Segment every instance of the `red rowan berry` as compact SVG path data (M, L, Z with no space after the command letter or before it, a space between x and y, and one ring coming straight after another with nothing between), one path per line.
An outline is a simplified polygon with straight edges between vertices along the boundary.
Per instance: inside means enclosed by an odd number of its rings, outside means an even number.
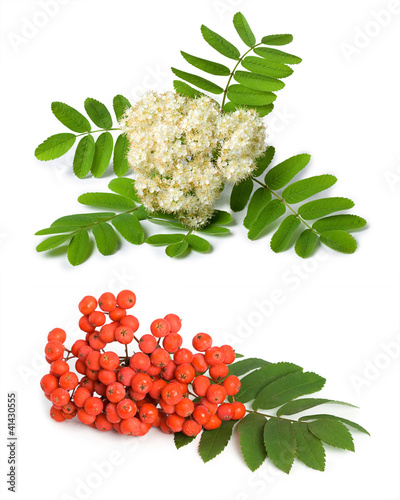
M156 399L160 398L162 389L167 385L166 381L162 379L158 379L152 383L152 386L148 394L151 398Z
M79 350L78 354L78 358L83 362L86 363L86 360L89 353L94 352L92 347L88 345L83 345Z
M147 354L151 353L156 349L157 345L157 341L154 336L149 334L144 334L139 340L139 347L141 351Z
M163 345L164 349L168 351L170 353L174 353L181 347L183 340L181 336L178 333L172 332L163 338Z
M82 378L79 384L80 387L83 387L90 391L89 392L93 393L94 389L94 381L93 381L86 376Z
M77 409L76 405L72 402L70 400L70 402L63 406L62 411L67 414L72 414L77 411Z
M131 384L132 377L133 377L135 373L131 367L123 367L118 371L117 378L119 382L125 386L130 386Z
M108 351L101 354L99 360L100 367L104 369L105 370L115 370L119 365L119 357L115 352L111 351Z
M140 401L146 398L146 394L148 393L143 393L135 392L131 387L129 390L129 396L136 402Z
M86 373L86 377L93 381L94 382L98 380L98 371L87 368Z
M117 323L109 323L111 324L103 325L101 328L98 335L99 335L100 340L105 343L110 343L114 341L115 339L115 331L117 327Z
M89 335L89 336L88 340L89 344L93 349L98 350L103 349L106 347L106 343L101 340L98 331L96 331Z
M91 415L89 414L82 408L78 410L77 415L78 419L83 423L87 425L89 425L95 422L96 418L96 415Z
M139 329L139 322L137 318L135 316L131 315L125 315L120 321L121 325L124 326L131 328L134 333Z
M60 341L56 340L52 340L47 343L45 347L45 353L47 358L52 362L62 358L63 356L64 351L64 347L62 343Z
M101 396L106 396L107 386L99 381L95 381L94 386L94 392Z
M166 419L167 424L174 433L177 432L181 432L185 421L185 418L181 417L175 413L174 414L168 415Z
M101 353L97 351L93 351L88 354L86 358L85 363L87 367L94 371L97 371L101 369L100 361Z
M161 375L163 379L169 381L175 378L175 371L177 366L175 362L171 359L162 369Z
M191 363L197 373L204 373L208 368L208 364L206 363L204 355L201 353L195 353L191 362Z
M169 314L164 317L164 318L169 324L170 328L170 332L176 333L179 331L180 331L182 324L180 319L177 315L173 314Z
M234 415L232 419L234 420L238 420L244 417L246 413L246 409L243 403L239 402L235 402L231 403L232 408L233 406L234 411Z
M151 354L150 356L151 364L155 366L158 366L162 368L166 366L170 362L170 358L169 354L165 349L161 348L156 348Z
M204 352L212 346L212 340L211 336L206 333L199 333L193 338L192 343L193 346L197 351Z
M50 396L52 401L54 405L63 406L69 402L70 400L70 396L68 391L62 388L56 388L51 392Z
M65 420L65 418L63 415L61 410L57 409L53 406L52 406L50 410L50 415L52 419L58 422L61 422Z
M226 391L224 387L218 384L214 384L209 386L207 390L206 396L209 401L213 403L217 403L218 404L223 403L226 397Z
M75 368L78 373L85 375L86 373L86 368L87 368L85 363L79 359L77 359L75 363Z
M56 340L62 343L64 343L66 339L66 333L63 329L57 328L55 328L49 332L47 339L49 341Z
M202 397L206 395L207 391L211 384L210 379L207 377L203 375L198 375L200 376L195 377L192 384L193 385L193 389L196 395Z
M135 403L130 399L124 398L126 399L121 400L117 405L117 412L119 416L123 419L132 418L130 417L136 416L135 415L137 411L137 407Z
M185 435L190 436L196 436L200 433L202 429L202 425L201 425L194 420L186 420L184 424L183 423L183 428L182 430Z
M107 404L105 408L105 412L107 420L111 423L114 424L114 423L118 423L122 420L117 411L117 404L109 402Z
M150 365L150 366L147 371L148 374L153 377L158 376L161 372L162 368L158 366Z
M183 396L183 392L181 386L176 383L172 382L168 384L161 390L161 396L164 402L170 405L175 405L181 400Z
M130 359L129 365L133 370L138 371L147 372L151 364L150 358L145 353L141 352L135 352Z
M216 381L221 380L227 376L229 372L229 370L228 366L224 363L221 363L217 365L210 366L209 373L211 378Z
M78 353L81 347L86 346L88 346L88 344L85 340L81 339L79 339L72 345L71 350L71 351L74 356L78 356Z
M119 307L116 307L115 309L110 312L109 313L109 317L112 321L116 322L120 322L126 315L126 310Z
M234 349L230 346L228 345L224 345L220 347L223 357L223 362L226 364L230 364L235 360L236 356Z
M191 363L191 362L193 358L193 354L189 349L183 348L179 348L174 354L174 360L177 365L182 364Z
M211 366L217 365L221 363L223 363L223 356L221 351L219 347L210 347L205 353L205 359L207 363Z
M90 397L91 397L91 392L87 389L83 387L78 387L75 392L74 395L74 401L75 405L79 407L83 407L86 400Z
M41 379L40 384L42 389L45 393L49 394L55 389L59 386L57 377L52 374L45 374Z
M159 337L164 337L170 333L170 326L168 322L164 319L157 319L152 322L150 328L152 334L156 337L161 338Z
M222 422L222 421L218 416L217 414L212 414L209 421L205 424L203 426L204 429L207 430L213 430L219 428Z
M94 325L89 322L88 316L82 316L79 321L79 328L83 331L87 333L91 333L95 331L95 325Z
M92 313L96 309L97 305L97 301L94 297L90 296L85 296L80 302L78 307L80 312L85 315L88 315Z
M201 425L203 425L209 421L211 416L211 414L207 407L203 405L200 405L196 406L193 412L192 416L195 421Z
M156 420L158 416L158 412L157 408L153 404L147 403L145 403L140 407L139 412L139 417L141 421L146 423L151 424Z
M96 397L90 397L85 401L84 405L84 409L87 414L96 416L100 414L103 410L104 405L103 402L100 398Z
M69 371L69 366L67 362L62 360L63 359L59 359L51 363L50 369L50 373L57 376L60 376L68 371Z
M121 383L117 382L110 384L107 388L107 390L106 395L109 401L113 403L117 403L123 399L125 398L126 392L124 387Z
M218 404L210 402L206 397L203 397L200 401L200 405L202 405L206 406L212 415L216 413L218 408Z
M128 327L123 326L119 326L115 331L115 340L122 344L126 345L132 342L134 335L133 331Z
M59 383L61 388L68 390L73 390L78 385L79 381L79 380L77 376L74 372L69 371L62 374L59 379Z
M136 298L135 293L129 290L123 290L118 294L117 298L117 302L118 306L124 309L129 309L133 307L136 302Z
M99 311L94 311L88 316L89 323L96 327L100 327L105 324L106 318L105 314Z
M240 379L236 376L234 375L230 375L223 381L223 385L226 391L227 395L233 396L239 392L241 385Z
M195 376L195 370L191 364L179 364L175 370L175 377L177 380L186 384L191 383Z
M171 428L170 428L166 422L166 420L163 420L160 425L160 430L166 434L174 434L174 430L173 432Z
M135 435L135 436L139 435L140 430L141 428L139 419L135 418L136 417L132 417L121 421L120 426L121 432L126 435Z
M103 384L107 386L117 381L117 375L114 370L110 370L101 369L98 373L98 380ZM121 382L120 378L118 380Z
M113 311L116 307L117 306L117 302L115 297L113 293L108 292L104 292L100 297L98 303L99 306L102 311L109 312Z
M222 403L218 408L217 413L218 417L222 420L231 420L234 416L235 411L231 404L229 403Z
M105 415L103 413L98 415L97 414L95 421L96 428L101 431L109 431L113 429L113 426L111 422L109 422Z
M176 404L175 408L175 412L180 416L185 418L189 416L193 413L194 409L194 405L193 401L188 398L184 398Z
M150 376L148 374L144 373L136 373L132 378L131 382L131 386L134 392L141 394L147 394L151 388L152 384L152 380Z

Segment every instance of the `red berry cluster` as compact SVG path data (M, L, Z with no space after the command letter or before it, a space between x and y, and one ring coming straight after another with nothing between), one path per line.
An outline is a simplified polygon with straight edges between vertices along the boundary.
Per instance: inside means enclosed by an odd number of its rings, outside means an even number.
M103 431L115 429L121 434L140 436L146 434L153 425L168 434L182 432L189 436L196 436L203 429L209 430L218 428L223 420L240 420L247 411L241 402L225 402L227 396L234 396L240 390L240 380L235 375L229 375L228 365L235 360L235 353L230 345L212 346L212 338L207 333L198 333L193 339L192 344L197 353L182 347L181 321L177 315L171 314L152 322L149 333L137 338L135 334L139 328L139 321L135 316L127 314L127 310L135 306L136 296L132 291L124 290L116 297L111 293L103 293L98 301L92 296L85 296L79 304L79 310L83 315L79 321L79 328L86 333L86 337L75 342L70 350L65 348L66 334L64 330L55 327L49 334L45 349L46 359L50 364L50 372L41 378L41 388L52 403L50 414L53 419L59 422L76 417L83 423ZM119 355L107 347L113 342L125 345L125 355ZM129 357L128 346L134 339L138 344L138 350ZM82 375L81 381L67 363L75 359L75 371Z

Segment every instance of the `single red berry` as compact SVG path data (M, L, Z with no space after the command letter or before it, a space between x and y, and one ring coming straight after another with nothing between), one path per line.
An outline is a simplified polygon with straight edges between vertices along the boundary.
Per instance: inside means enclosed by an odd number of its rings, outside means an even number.
M142 394L146 394L150 391L152 384L152 380L151 378L148 374L144 373L136 373L132 378L131 382L131 386L133 390L137 393Z
M216 413L218 408L218 404L210 402L206 397L202 397L200 401L200 404L206 406L212 415Z
M71 351L74 356L78 356L78 353L81 347L86 346L88 346L88 342L82 339L78 339L73 345L72 344Z
M69 402L70 400L70 396L68 391L62 388L56 388L50 393L51 400L54 405L63 406Z
M170 358L169 354L165 349L161 348L156 348L151 354L150 356L151 364L162 368L166 366L170 362Z
M234 416L235 411L231 404L229 403L222 403L218 408L217 413L218 417L222 420L231 420Z
M47 336L48 341L56 340L62 343L64 343L66 339L66 333L63 329L59 328L55 328L49 332L48 337Z
M110 312L109 313L109 319L110 319L115 322L120 322L126 315L126 310L119 307L117 307Z
M206 396L207 391L211 384L210 379L207 377L203 375L198 375L200 376L195 377L193 381L193 389L196 395L201 397Z
M224 345L220 347L223 357L223 362L226 364L230 364L235 360L236 356L234 349L230 346L228 345Z
M113 427L112 423L108 421L107 417L102 413L102 414L97 415L95 421L96 428L101 431L109 431L113 429Z
M206 361L205 360L204 354L200 353L195 353L191 362L191 363L197 373L203 373L208 370L208 365Z
M59 384L58 385L58 380L56 376L52 374L46 374L41 378L40 385L42 389L46 394L50 394L54 389L58 388Z
M181 386L176 383L172 382L168 384L161 390L161 396L164 402L170 405L175 405L181 400L183 396L183 392Z
M105 343L110 343L114 341L115 339L115 331L118 325L117 323L109 323L111 324L103 325L101 328L98 335L99 335L100 340Z
M125 315L120 321L121 325L124 326L131 328L134 333L139 329L139 322L137 318L135 316L131 315Z
M86 388L82 387L78 387L75 392L74 395L74 401L75 405L79 407L83 407L86 400L90 397L91 397L91 392Z
M56 376L60 376L68 371L69 371L69 366L67 362L62 360L63 359L59 359L57 360L52 362L52 363L50 367L50 373Z
M170 332L177 333L181 328L182 324L180 319L177 315L173 314L169 314L165 316L164 319L167 320L170 326Z
M174 433L182 431L183 425L185 421L185 418L180 416L175 413L174 413L167 416L166 421L167 424Z
M98 350L103 349L106 347L106 343L101 340L98 331L96 331L89 335L88 340L89 344L93 349Z
M95 310L97 306L97 301L94 297L90 296L85 296L80 302L78 307L80 312L84 315L88 315L95 311Z
M61 410L56 408L53 405L50 410L50 415L52 419L58 422L61 422L65 420L65 418L63 415Z
M234 420L238 420L244 417L246 413L246 409L243 403L239 402L234 402L230 405L233 407L234 411L234 415L232 419Z
M125 386L130 386L132 378L135 373L133 369L130 367L123 367L118 371L117 378L120 383Z
M173 432L171 428L170 428L166 422L166 418L165 420L161 421L160 426L161 431L165 433L166 434L174 434L174 430Z
M117 298L117 302L118 306L124 309L129 309L133 307L136 302L136 298L135 293L129 290L123 290L118 294Z
M164 337L170 333L170 326L168 322L164 319L157 319L151 323L150 329L152 334L156 337L161 338L159 337Z
M113 424L121 422L121 418L117 412L117 404L109 402L106 406L105 411L106 417L109 422Z
M105 314L99 311L95 311L90 314L88 319L90 324L91 324L95 327L100 327L105 324L106 318Z
M110 370L101 369L98 373L98 380L103 384L107 386L117 381L117 375L114 370ZM118 380L121 382L120 378Z
M79 359L77 359L75 363L75 368L78 373L85 375L86 373L86 368L87 368L84 362Z
M144 403L140 408L139 413L139 417L141 421L146 423L151 424L157 419L158 415L158 411L155 405L148 403Z
M117 302L115 297L113 293L108 292L104 292L100 297L98 303L101 310L107 312L113 311L116 307L117 306Z
M117 403L123 399L125 398L126 392L124 387L121 383L117 382L110 384L107 388L107 390L106 395L109 401L113 403Z
M175 371L177 366L175 362L171 359L166 365L162 367L161 376L164 380L170 381L174 379L175 375Z
M115 340L122 344L126 345L132 342L134 335L133 331L128 327L123 326L119 326L115 331Z
M179 364L175 370L175 378L179 381L188 384L194 379L195 375L195 370L191 364Z
M101 353L98 351L91 351L86 357L85 362L86 366L92 370L93 371L97 371L101 369L100 361Z
M188 398L184 398L176 404L175 408L175 412L180 416L185 418L190 416L193 412L195 407L193 401Z
M150 390L148 394L151 398L156 399L160 398L162 389L167 385L166 381L162 379L159 379L154 381Z
M223 363L223 356L221 350L217 347L210 347L205 353L205 359L207 363L211 366L217 365L221 363Z
M178 333L172 332L163 338L163 345L164 349L168 351L170 353L174 353L181 347L183 340L181 336Z
M75 414L73 413L77 411L77 409L76 405L72 402L70 400L70 402L63 406L63 407L62 411L67 414Z
M111 351L108 351L101 354L99 360L100 367L104 369L105 370L115 370L119 365L119 357L115 352Z
M140 420L135 417L130 417L132 418L125 419L120 422L120 429L123 434L128 435L139 435L139 433L141 429L141 424Z
M225 363L221 363L216 365L210 366L209 372L210 376L213 380L218 381L223 379L228 375L229 371L228 367Z
M77 415L78 419L83 423L87 425L93 424L94 423L96 419L96 415L91 415L89 414L82 408L78 410Z
M190 436L196 436L200 433L202 429L202 425L201 425L194 420L186 420L183 426L182 430L185 435Z
M150 368L151 362L149 356L142 352L135 352L130 359L129 365L133 370L137 371L148 372L146 371Z
M139 347L141 351L147 354L151 353L156 349L157 345L157 341L154 336L149 334L144 334L139 340Z
M135 403L130 399L124 398L126 399L121 400L117 405L117 412L119 416L123 419L127 419L135 416L135 415L137 411L137 407Z
M206 406L202 405L197 405L199 406L196 406L193 412L192 416L195 421L201 425L203 425L209 421L211 416L211 414Z
M89 321L89 317L87 316L82 316L79 320L79 328L83 331L87 333L91 333L95 331L95 325L91 324Z
M106 396L107 387L108 386L98 380L94 382L94 392L98 394L100 396Z
M98 416L103 410L104 405L102 400L100 398L96 397L91 397L86 400L84 406L84 410L90 415Z
M189 349L183 348L179 348L174 354L174 360L177 365L182 364L191 363L191 362L193 358L193 354Z
M73 372L68 371L64 373L60 376L59 381L60 387L67 390L72 390L76 388L79 382L77 375Z
M203 428L206 430L213 430L219 428L222 422L222 421L218 416L217 414L212 414L214 415L211 415L210 419L207 423L203 425Z
M52 361L54 361L62 358L63 356L64 351L64 347L62 343L60 341L56 340L52 340L47 343L45 347L45 354L48 359Z
M223 382L223 387L225 388L227 395L233 396L234 395L238 393L241 387L241 383L239 378L238 377L234 375L229 375Z
M87 356L92 352L93 352L93 348L91 346L87 345L83 345L79 350L78 355L79 360L80 360L85 363L86 363Z
M192 344L193 346L197 351L204 352L212 346L212 340L211 336L206 333L200 333L193 337Z
M212 403L216 403L218 404L223 403L226 397L226 391L224 387L218 384L213 384L208 387L206 395L207 399Z

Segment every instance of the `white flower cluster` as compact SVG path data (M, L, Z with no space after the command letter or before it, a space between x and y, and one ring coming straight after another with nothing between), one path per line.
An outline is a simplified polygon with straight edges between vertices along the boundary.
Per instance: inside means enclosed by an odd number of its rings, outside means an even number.
M255 160L265 149L265 127L262 120L255 110L240 109L234 112L221 114L219 105L213 100L206 96L195 99L185 97L173 92L162 93L148 92L133 106L126 111L120 122L120 129L126 133L130 144L128 155L128 161L133 171L136 190L146 209L150 211L160 211L175 215L188 227L195 229L204 225L212 215L215 202L224 187L224 183L237 183L250 175L255 166Z

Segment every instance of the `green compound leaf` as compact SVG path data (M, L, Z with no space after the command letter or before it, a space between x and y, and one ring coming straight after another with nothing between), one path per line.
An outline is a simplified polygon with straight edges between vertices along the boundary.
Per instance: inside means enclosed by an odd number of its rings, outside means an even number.
M115 144L113 161L113 165L114 173L118 176L122 176L126 174L129 170L129 166L127 158L127 154L129 149L129 141L125 133L118 136Z
M266 206L271 200L271 192L261 187L255 191L249 202L246 217L244 218L243 225L249 230L257 219L260 213Z
M263 366L259 369L245 376L241 381L241 388L235 397L235 400L244 403L258 398L258 395L263 389L274 381L289 374L302 370L302 368L292 363L273 363Z
M112 223L115 228L122 236L125 239L129 242L135 245L139 245L143 243L144 239L144 234L143 229L138 219L135 215L125 213L119 215L112 220Z
M303 257L301 258L306 258L312 255L319 240L319 236L309 229L305 229L300 235L297 240L295 244L295 250L298 256Z
M231 420L232 421L223 421L220 427L214 430L204 430L202 434L198 450L201 457L204 463L210 461L223 451L231 438L234 426L236 422Z
M91 126L89 122L84 115L72 107L64 103L55 101L57 102L52 102L51 107L52 112L61 123L71 130L77 133L82 133L91 131Z
M264 47L257 47L253 51L258 55L269 61L280 63L292 64L296 64L301 63L302 59L294 55L276 49Z
M253 171L252 176L254 177L258 177L263 174L266 169L270 164L275 154L275 149L273 146L269 146L261 156L257 158L256 162L257 164L257 168Z
M115 178L108 184L108 188L115 193L122 195L129 198L134 201L141 202L135 190L134 185L134 180L129 178Z
M114 230L111 225L105 222L101 222L100 224L96 225L92 228L92 232L95 239L96 245L100 253L105 256L113 254L115 250L117 242L117 237Z
M61 133L49 137L42 143L36 148L35 153L36 158L41 161L47 161L55 159L60 157L70 150L74 144L76 139L76 135L69 133Z
M69 244L68 249L68 259L71 265L76 266L82 264L87 258L89 253L90 243L88 231L86 229L82 229L74 235Z
M354 443L351 434L345 425L337 420L327 419L320 419L309 423L308 426L310 431L319 439L329 445L354 452Z
M81 179L87 176L91 169L93 162L95 151L95 142L93 136L89 134L89 135L83 137L78 144L74 157L73 164L73 170L76 176Z
M273 78L285 78L291 75L294 71L290 67L280 63L276 63L259 57L251 56L246 56L242 62L242 66L246 69L252 72Z
M314 436L310 431L307 424L298 422L294 422L293 425L296 441L296 457L307 466L318 471L325 471L325 451L321 441Z
M260 212L256 220L252 225L248 233L248 239L254 240L258 238L265 230L268 226L280 217L285 213L286 209L285 205L278 199L274 199L267 204Z
M194 99L205 95L205 94L198 90L185 83L180 80L173 80L173 85L177 93L184 96Z
M270 245L272 250L276 253L282 252L287 249L297 228L298 228L300 224L300 220L297 216L293 215L288 215L281 223L278 229L272 237Z
M271 92L280 90L286 85L278 79L273 78L260 74L241 71L237 70L234 75L234 79L239 83L250 89L266 92Z
M71 239L71 235L69 234L61 234L63 235L52 236L48 238L43 241L36 247L36 251L39 252L47 251L55 248L59 246L65 242ZM72 230L76 230L76 227L75 229Z
M80 204L96 207L109 208L117 210L127 210L135 208L135 202L129 198L125 196L120 195L112 193L91 192L93 193L86 193L79 196L78 201Z
M293 36L290 34L281 34L277 35L269 35L262 38L262 43L266 45L270 45L277 46L285 45L291 43L293 40Z
M354 422L338 416L327 414L319 414L317 415L311 415L305 416L300 418L299 421L309 420L326 419L330 419L337 420L347 425L348 426L368 435L370 435L370 433L364 428L358 424ZM341 403L344 404L346 403ZM354 405L349 405L352 406Z
M181 255L189 248L189 244L185 239L184 241L176 243L171 244L166 247L165 252L168 256L172 258L177 257Z
M68 233L76 231L80 227L78 226L71 225L68 225L64 226L57 226L43 229L36 232L35 235L48 235L55 234Z
M317 200L311 201L299 207L298 212L302 217L303 219L307 220L318 219L325 216L337 211L347 210L354 206L354 202L348 198L340 197L331 197L329 198L322 198Z
M263 359L255 358L248 358L243 360L242 360L229 365L229 375L235 375L239 377L244 374L248 372L266 365L271 364ZM241 357L237 353L235 358Z
M216 225L210 225L206 227L196 231L201 233L206 234L217 236L223 235L230 234L230 229L225 227L223 227Z
M278 164L268 171L265 178L265 182L270 188L275 190L280 189L290 182L292 178L296 176L302 169L304 169L309 162L311 157L309 154L299 154L289 158Z
M210 221L211 226L212 225L219 225L224 226L232 222L233 218L229 212L219 210L215 210L213 216Z
M116 117L117 121L119 122L121 118L127 109L131 107L131 104L129 100L123 96L119 94L114 97L113 102L113 107Z
M244 85L233 84L228 87L227 97L234 103L239 105L252 106L264 106L269 105L276 99L276 95L271 92L266 92L254 90L249 88Z
M348 403L343 402L339 401L320 398L301 398L303 399L294 400L287 403L282 406L277 412L277 416L287 415L291 415L302 412L308 409L325 404L335 404L344 405L352 407L356 407Z
M145 240L146 243L157 246L164 246L169 245L175 243L181 242L184 240L185 236L184 234L159 234L157 235L153 235L149 237Z
M201 253L206 253L210 251L211 247L210 243L206 240L205 239L193 234L187 237L187 241L190 247L194 250Z
M208 92L215 94L221 94L225 90L212 82L197 75L179 70L175 68L171 68L172 72L178 77Z
M112 119L111 115L105 105L95 99L91 98L87 98L84 103L85 110L94 124L103 129L108 129L112 128Z
M191 55L181 50L181 54L188 63L201 70L210 74L224 76L230 76L230 69L227 67L221 64Z
M271 409L280 406L289 401L298 397L316 392L322 389L326 381L324 378L312 372L306 372L296 371L280 378L272 382L259 392L253 404L253 409Z
M74 215L64 216L56 220L51 224L51 228L58 229L60 225L61 227L69 225L73 226L82 227L91 225L97 222L102 220L109 219L116 214L112 212L97 212L99 213L72 214Z
M283 198L289 203L298 203L318 193L327 189L335 184L337 180L335 176L327 174L325 175L320 175L297 181L288 186L282 193Z
M245 17L241 12L237 12L233 18L233 23L236 30L238 34L242 40L247 46L252 47L256 44L256 39Z
M240 57L240 53L238 49L224 38L211 30L204 25L201 25L201 32L204 39L209 45L224 56L238 61Z
M348 233L344 231L336 230L322 232L320 235L321 242L334 250L347 254L351 254L355 252L357 248L357 243L353 236Z
M91 168L91 172L94 177L98 178L102 176L108 168L111 158L113 150L113 138L110 132L103 132L97 139L95 145L95 149L93 161Z
M196 436L188 436L184 434L182 433L184 432L178 432L174 434L174 442L177 449L179 449L184 446L190 443L194 440Z
M263 434L264 438L264 445L269 457L276 467L288 474L293 464L295 456L297 444L292 423L286 420L282 420L274 417L269 419L265 425Z
M223 109L225 113L230 113L242 108L253 109L258 113L260 117L263 117L270 113L273 109L274 108L272 104L271 104L264 106L249 106L241 104L237 104L233 102L229 101L227 102L226 102Z
M350 214L341 214L327 217L314 222L312 227L317 231L321 233L326 231L337 230L349 231L359 229L366 225L366 220L358 216Z
M231 193L230 202L230 207L234 212L238 212L243 210L247 204L250 198L253 188L253 182L251 178L247 178L239 183L234 185Z
M254 472L264 462L267 455L263 442L264 427L266 423L266 417L259 414L250 413L243 418L239 423L237 427L240 439L241 452L246 463L250 470Z

